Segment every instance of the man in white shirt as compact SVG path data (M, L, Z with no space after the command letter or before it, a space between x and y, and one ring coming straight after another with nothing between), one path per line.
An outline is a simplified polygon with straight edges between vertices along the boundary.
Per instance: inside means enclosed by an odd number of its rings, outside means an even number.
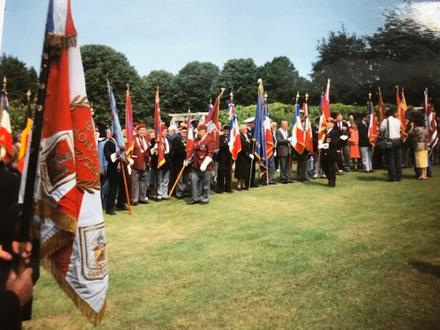
M387 109L385 114L386 118L382 121L380 129L381 134L391 141L390 146L385 149L385 155L388 167L388 174L389 178L388 181L392 182L397 181L401 181L402 174L401 157L401 138L400 131L401 125L400 120L394 117L395 109Z

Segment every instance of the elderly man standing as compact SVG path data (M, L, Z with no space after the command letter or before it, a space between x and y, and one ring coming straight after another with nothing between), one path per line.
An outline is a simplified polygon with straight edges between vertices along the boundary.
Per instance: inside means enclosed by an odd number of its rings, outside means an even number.
M211 172L213 165L213 158L215 145L215 141L207 133L207 126L204 124L199 124L198 129L197 138L194 146L192 180L192 198L187 205L191 205L199 203L208 205L210 196Z

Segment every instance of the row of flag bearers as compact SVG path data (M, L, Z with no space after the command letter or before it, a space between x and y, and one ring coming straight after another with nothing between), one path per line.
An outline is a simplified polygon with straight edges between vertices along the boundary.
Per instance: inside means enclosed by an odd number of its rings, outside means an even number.
M1 95L0 136L1 175L11 178L16 174L5 168L18 153L17 169L22 179L1 182L16 182L16 193L0 211L4 217L15 221L9 238L24 243L8 252L4 251L5 241L1 242L0 257L7 258L9 252L15 261L2 270L5 279L13 273L28 274L27 267L30 242L33 246L31 262L37 275L39 261L48 270L80 310L95 324L100 323L105 311L108 282L107 246L101 202L108 214L115 214L115 208L131 210L132 205L148 203L148 185L153 186L152 197L159 201L167 199L175 193L177 197L191 197L187 204L209 204L212 181L216 182L218 192L232 192L232 179L233 167L238 191L260 184L274 184L276 164L280 170L280 183L289 184L293 153L297 154L299 182L307 180L307 164L313 154L317 165L325 174L329 187L336 187L336 171L344 166L343 160L351 138L348 127L330 115L330 79L321 100L321 113L315 133L310 120L307 94L301 104L297 94L290 130L288 120L281 121L279 129L270 119L269 108L262 80L258 80L256 116L246 124L238 124L232 92L228 106L229 124L222 126L219 121L220 102L225 90L218 95L205 121L194 127L192 122L183 123L178 133L163 123L160 110L160 92L158 87L155 99L154 126L149 132L144 125L134 126L132 103L129 86L126 93L125 128L121 126L112 87L108 81L109 106L112 116L111 127L102 141L97 140L90 104L87 98L83 67L69 0L50 0L45 33L45 37L38 91L34 108L29 108L22 134L20 151L14 150L5 84ZM369 95L368 103L367 137L372 146L383 144L386 151L390 180L399 181L400 142L407 137L406 103L403 91L397 90L397 114L386 113L380 90L377 112ZM425 94L425 133L420 133L419 165L423 170L427 156L422 139L427 140L428 149L434 147L438 141L435 114L428 101L428 90ZM23 305L17 306L11 304L10 309L17 307L19 318L30 318L24 312ZM27 261L21 260L24 253Z

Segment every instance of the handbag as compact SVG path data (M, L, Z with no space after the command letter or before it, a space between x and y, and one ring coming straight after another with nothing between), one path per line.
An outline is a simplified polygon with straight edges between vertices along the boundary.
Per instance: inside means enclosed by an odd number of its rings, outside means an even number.
M389 118L387 118L387 136L383 136L379 137L377 142L376 144L378 148L385 149L391 149L393 146L393 142L389 137Z

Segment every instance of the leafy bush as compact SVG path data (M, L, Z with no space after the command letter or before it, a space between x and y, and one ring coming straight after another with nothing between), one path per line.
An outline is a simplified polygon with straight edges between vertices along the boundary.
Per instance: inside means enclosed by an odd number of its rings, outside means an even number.
M271 103L269 106L269 114L270 118L278 123L285 119L291 122L293 115L294 106L292 105L280 103ZM366 106L359 106L347 105L336 103L338 104L331 104L331 112L341 112L346 119L351 114L357 115L365 113L367 111ZM245 119L255 116L256 109L256 105L244 106L236 105L235 110L239 123L243 123ZM312 123L320 116L321 112L318 106L309 106L309 113ZM219 121L223 124L229 123L227 109L225 109L220 111Z

